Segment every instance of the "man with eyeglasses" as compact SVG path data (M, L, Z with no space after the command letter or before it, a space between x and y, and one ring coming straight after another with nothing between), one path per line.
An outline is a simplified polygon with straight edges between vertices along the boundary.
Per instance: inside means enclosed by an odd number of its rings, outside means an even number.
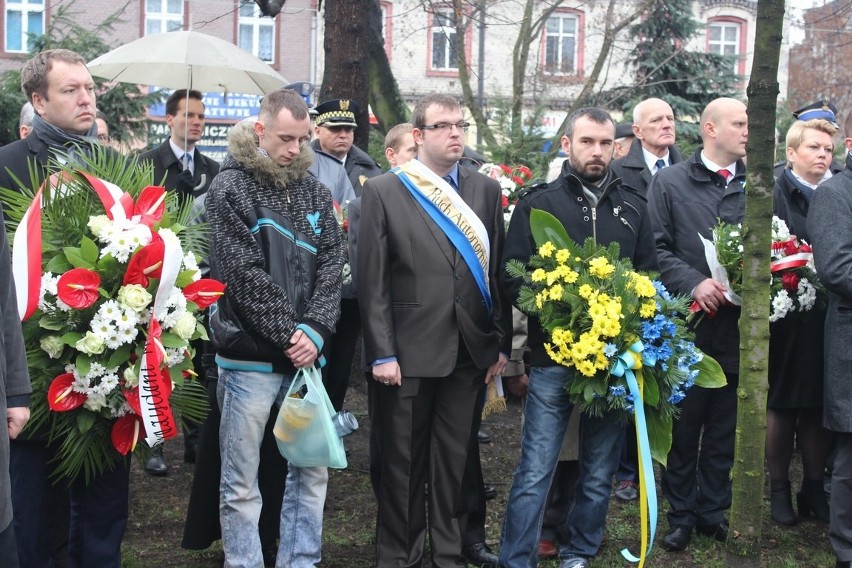
M413 566L421 564L427 527L425 486L428 481L430 551L434 567L462 566L462 538L457 513L477 398L484 382L503 372L511 346L511 320L496 283L504 235L500 188L494 179L458 166L464 150L464 135L468 126L457 99L444 95L428 95L417 103L413 112L413 135L418 147L417 158L384 175L366 181L359 233L357 280L366 354L376 384L373 422L378 431L379 475L376 543L378 567Z
M215 347L218 372L217 397L221 411L220 436L221 473L219 510L225 559L224 567L263 566L262 548L258 526L263 501L258 486L260 449L273 404L285 395L298 369L324 363L320 354L335 325L339 311L344 244L342 231L334 214L331 191L307 171L313 160L308 144L311 126L306 104L297 91L282 89L267 95L262 101L258 121L249 128L234 128L229 137L229 153L205 200L211 239L211 276L227 284L229 292L217 302L217 310L210 315L210 337ZM307 568L320 563L322 522L328 477L327 468L289 466L280 514L279 547L275 566L282 568Z

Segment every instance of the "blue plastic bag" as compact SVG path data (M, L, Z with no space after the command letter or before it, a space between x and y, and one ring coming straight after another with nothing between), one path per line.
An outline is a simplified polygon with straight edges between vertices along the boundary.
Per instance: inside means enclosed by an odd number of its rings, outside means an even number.
M273 431L280 453L293 465L299 467L328 467L340 469L348 467L342 440L336 433L332 418L335 412L322 382L320 370L314 367L298 368L298 370L281 405Z

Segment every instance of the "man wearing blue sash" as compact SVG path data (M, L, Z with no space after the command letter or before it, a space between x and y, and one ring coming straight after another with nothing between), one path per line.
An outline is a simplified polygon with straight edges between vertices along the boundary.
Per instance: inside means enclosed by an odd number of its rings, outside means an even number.
M413 114L413 134L418 147L417 159L367 182L362 198L357 279L367 361L372 365L373 378L377 383L374 425L378 430L379 471L376 546L378 567L418 566L422 560L426 528L425 484L429 484L429 525L431 558L435 567L457 566L462 556L461 531L456 513L477 398L483 382L504 371L510 346L510 315L498 294L497 277L504 235L500 187L494 180L457 166L464 150L464 134L468 127L457 100L444 95L430 95L418 101Z

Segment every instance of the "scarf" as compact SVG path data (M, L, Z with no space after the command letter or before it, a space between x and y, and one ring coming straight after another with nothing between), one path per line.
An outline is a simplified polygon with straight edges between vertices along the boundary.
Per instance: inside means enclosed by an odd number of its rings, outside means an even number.
M94 121L92 126L85 135L71 134L51 124L36 114L33 119L33 133L54 152L60 160L64 159L68 162L81 162L76 155L81 154L91 157L93 145L97 144L97 125Z

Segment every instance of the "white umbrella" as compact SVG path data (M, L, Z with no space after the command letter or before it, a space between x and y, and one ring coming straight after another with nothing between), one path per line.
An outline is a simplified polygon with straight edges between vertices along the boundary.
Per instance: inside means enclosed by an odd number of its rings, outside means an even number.
M149 85L175 89L193 89L205 92L220 92L263 95L287 85L288 81L267 64L251 54L228 42L209 35L191 31L177 31L165 33L148 35L113 50L91 61L88 65L91 74L111 81Z

